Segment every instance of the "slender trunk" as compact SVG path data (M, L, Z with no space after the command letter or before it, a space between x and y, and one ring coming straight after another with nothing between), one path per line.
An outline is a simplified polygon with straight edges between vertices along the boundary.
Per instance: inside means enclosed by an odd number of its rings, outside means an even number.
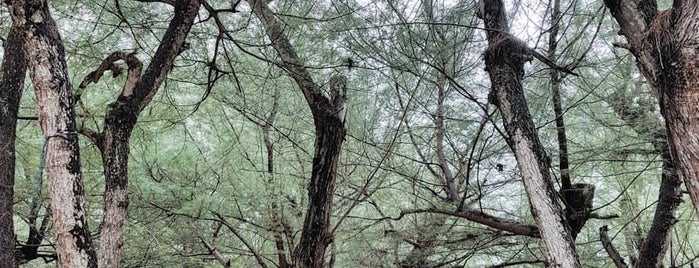
M23 45L29 60L29 72L36 92L40 125L47 143L46 164L49 180L49 193L56 237L56 247L59 267L97 267L96 253L93 247L91 234L87 223L86 208L77 131L73 103L72 88L68 74L64 48L55 23L52 18L46 1L26 1L13 0L9 4L14 23L28 34Z
M565 215L569 225L572 238L575 240L589 218L592 210L595 185L582 183L572 184L570 173L566 132L562 104L561 94L562 74L555 68L551 68L549 71L557 134L557 139L559 147L559 164L561 183L561 191L565 207ZM551 9L551 25L548 43L548 58L553 64L557 66L558 35L560 28L560 21L562 17L561 10L561 0L554 0Z
M507 34L509 30L506 19L504 4L499 0L482 0L479 15L483 20L487 31L489 46L485 54L486 69L489 73L492 85L492 90L490 99L499 109L503 117L505 128L510 137L509 141L514 151L529 200L533 217L538 227L545 246L545 254L547 267L581 267L578 258L573 239L570 233L567 221L558 202L551 180L549 172L550 162L540 142L527 106L522 86L522 81L524 73L523 66L526 61L531 60L532 56L524 43Z
M560 89L561 89L561 76L558 70L551 68L549 71L553 102L557 134L557 138L559 146L559 166L562 185L562 189L571 189L572 187L570 176L568 154L567 139L565 129ZM560 9L561 0L554 0L551 16L551 27L549 32L548 49L548 57L552 62L557 63L558 34L560 27L561 14Z
M436 116L434 120L435 124L435 141L436 153L439 165L442 172L448 202L457 205L460 203L459 194L453 173L452 173L446 158L444 150L444 140L446 132L444 120L445 117L444 112L444 102L446 98L446 89L447 85L445 75L440 75L437 82L437 87L438 95Z
M263 138L267 155L267 164L268 186L273 189L268 191L268 197L271 202L271 212L273 221L272 231L277 252L278 264L279 268L288 268L294 266L287 261L287 260L283 234L285 219L281 212L279 201L281 197L280 193L274 191L276 187L274 166L274 145L271 139L271 135L270 131L274 124L279 103L278 98L279 98L278 89L275 88L275 91L273 97L273 105L270 113L263 124L260 124L263 134Z
M315 149L311 177L308 186L309 201L300 240L294 252L294 263L302 267L319 268L324 266L325 252L327 247L332 241L332 234L329 230L331 212L336 180L337 167L340 155L340 150L346 134L345 122L346 106L346 77L339 75L333 76L329 81L330 96L326 95L317 84L303 65L285 33L281 24L275 17L266 0L248 0L254 13L262 24L273 47L281 59L280 64L295 81L301 90L311 110L313 116L315 128Z
M4 45L4 56L0 70L0 121L0 267L15 267L15 243L13 219L13 193L15 170L15 135L19 105L27 69L27 62L25 54L22 49L25 35L19 28L12 25Z

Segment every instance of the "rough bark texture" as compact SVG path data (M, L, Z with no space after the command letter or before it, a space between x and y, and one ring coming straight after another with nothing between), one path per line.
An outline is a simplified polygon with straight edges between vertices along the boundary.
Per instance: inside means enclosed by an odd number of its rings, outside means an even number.
M327 96L322 92L320 87L314 82L310 74L302 64L288 38L284 33L282 25L275 17L266 0L248 0L252 8L253 13L258 17L281 60L279 64L295 81L303 93L313 115L315 127L315 149L311 177L308 186L309 201L300 240L294 252L294 263L302 267L319 268L324 266L324 259L326 248L332 241L332 235L329 231L331 209L335 187L337 168L341 146L345 138L346 131L345 124L346 78L340 75L332 77L329 84L331 95Z
M102 133L82 131L95 142L101 151L105 177L104 214L100 228L99 268L118 267L123 243L123 226L127 216L128 202L128 162L130 147L129 140L140 113L150 102L171 69L175 59L183 49L187 35L198 13L200 0L179 0L174 3L175 9L173 18L151 62L143 75L141 75L141 62L132 54L127 54L123 52L115 52L105 59L97 70L93 72L81 83L81 87L85 87L91 82L98 82L103 73L107 70L114 71L114 62L121 60L126 61L129 69L126 82L118 99L109 105L109 110L105 118L104 129Z
M24 40L24 33L18 28L13 26L10 30L4 45L4 57L2 62L0 78L0 267L15 267L15 243L13 219L13 191L15 171L15 134L19 104L24 84L27 67L27 60L22 48Z
M695 208L699 210L699 108L697 104L699 100L699 5L698 1L675 0L671 9L659 12L655 0L604 0L605 3L620 26L621 34L626 37L630 51L636 57L638 68L657 93L661 110L666 122L670 155L679 176L684 180Z
M86 218L86 208L82 177L80 157L71 84L68 75L64 49L57 27L50 14L46 1L21 1L15 0L8 3L14 25L26 33L24 47L29 59L29 72L36 92L40 125L47 144L46 166L50 182L49 189L56 241L56 249L59 267L97 267L96 256Z
M514 151L531 207L531 211L539 229L545 248L546 263L548 267L580 267L572 236L570 234L568 224L556 197L549 173L550 161L541 145L527 106L522 86L522 81L524 72L523 66L526 61L531 60L532 56L522 41L516 39L508 34L509 30L502 1L481 0L479 15L483 20L487 31L489 46L485 54L486 69L489 73L492 85L491 99L501 112L506 130L510 137L510 143Z

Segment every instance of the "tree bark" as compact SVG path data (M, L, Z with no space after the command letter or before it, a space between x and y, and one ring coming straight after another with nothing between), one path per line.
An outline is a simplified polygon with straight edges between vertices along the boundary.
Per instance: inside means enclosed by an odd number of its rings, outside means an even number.
M106 70L112 70L115 62L123 59L128 65L128 77L120 95L115 102L111 103L104 124L104 129L100 134L87 130L82 131L87 136L97 145L101 152L105 178L104 209L104 214L100 228L99 268L118 267L123 244L123 226L127 216L128 206L128 163L130 147L130 137L140 112L148 105L173 66L174 60L182 51L189 31L198 13L200 0L179 0L174 3L174 15L151 62L143 75L141 75L142 63L132 54L127 54L123 52L116 52L107 57L97 69L85 78L81 84L81 88L92 82L97 83Z
M15 267L15 243L13 219L13 206L15 166L15 135L19 105L24 85L27 68L27 62L25 54L22 48L25 37L25 33L13 25L11 27L4 45L4 57L2 62L0 78L0 267Z
M481 0L480 4L479 17L483 19L487 34L489 46L485 54L486 69L490 75L492 90L490 99L499 109L503 117L505 128L509 136L509 142L514 151L531 207L531 211L539 229L544 244L547 267L580 267L574 243L551 181L549 170L550 164L543 147L540 142L526 103L522 85L524 63L533 57L524 43L508 34L509 28L507 24L504 6L501 0Z
M675 164L678 175L684 180L695 209L699 209L699 108L697 104L699 100L699 5L697 1L675 0L671 9L658 12L656 0L605 0L604 2L619 25L621 34L627 39L630 51L636 58L639 69L651 86L656 91L662 113L665 118L667 128L670 157Z
M345 122L346 78L340 75L333 76L330 80L330 96L326 96L302 64L288 38L284 33L282 25L275 17L266 0L248 0L254 13L261 22L272 45L281 59L280 65L295 81L301 90L311 110L315 126L315 149L311 177L308 186L309 201L300 240L294 252L294 263L302 267L317 268L323 267L326 248L332 241L332 235L329 231L331 209L335 187L337 167L340 155L340 150L346 134Z
M59 267L97 267L96 256L86 218L86 208L77 131L73 103L72 88L68 74L64 48L57 27L50 14L47 2L38 0L32 1L11 0L8 4L13 24L25 32L26 38L23 46L28 56L29 73L36 92L40 125L47 143L46 164L49 180L49 193L56 237L56 249Z

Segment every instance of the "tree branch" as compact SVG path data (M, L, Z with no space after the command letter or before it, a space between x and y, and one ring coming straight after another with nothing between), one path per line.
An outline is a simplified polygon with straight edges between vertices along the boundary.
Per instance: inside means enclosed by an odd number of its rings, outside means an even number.
M406 215L421 213L432 213L441 214L463 218L481 224L488 226L497 230L508 232L517 235L521 235L534 238L540 238L538 226L529 225L507 219L497 217L475 210L470 209L459 211L448 210L432 208L427 209L421 209L405 210L401 212L399 216L392 220L399 220Z
M618 252L610 240L607 234L608 230L607 225L600 227L599 232L601 241L604 248L609 255L612 259L614 263L617 268L627 268L628 266Z

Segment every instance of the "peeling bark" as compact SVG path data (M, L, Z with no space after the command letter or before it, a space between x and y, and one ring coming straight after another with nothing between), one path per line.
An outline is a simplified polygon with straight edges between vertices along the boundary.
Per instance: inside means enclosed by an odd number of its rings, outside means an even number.
M580 267L573 239L570 233L568 224L557 198L551 180L549 172L550 165L549 160L540 142L525 100L522 83L524 73L523 64L533 58L525 44L509 35L509 29L506 19L504 4L498 0L481 0L479 16L484 22L489 43L485 56L486 69L489 73L492 86L490 99L499 109L503 117L505 128L510 137L511 145L515 154L530 204L531 211L545 246L545 254L547 267Z
M13 219L14 212L13 207L15 167L15 135L19 105L27 69L27 59L22 48L25 37L25 33L13 25L10 30L4 45L4 56L0 70L0 116L0 267L15 267L15 243Z
M332 202L335 188L337 168L340 155L340 150L346 134L345 122L346 106L346 78L340 75L334 76L329 80L330 96L325 95L302 64L288 38L284 33L282 25L275 17L266 0L248 0L253 12L261 22L272 45L281 59L280 66L285 69L301 90L312 112L315 128L315 148L310 181L308 185L308 206L299 243L294 251L294 263L302 267L319 268L324 266L325 252L327 247L333 240L332 235L329 230Z
M40 126L47 142L46 163L49 180L49 193L56 237L56 246L59 267L96 267L97 263L95 251L92 244L92 238L87 224L86 209L75 115L73 104L72 87L68 75L64 48L55 23L52 18L46 1L28 1L12 0L8 4L14 25L24 31L26 38L23 46L28 56L29 74L36 91Z

